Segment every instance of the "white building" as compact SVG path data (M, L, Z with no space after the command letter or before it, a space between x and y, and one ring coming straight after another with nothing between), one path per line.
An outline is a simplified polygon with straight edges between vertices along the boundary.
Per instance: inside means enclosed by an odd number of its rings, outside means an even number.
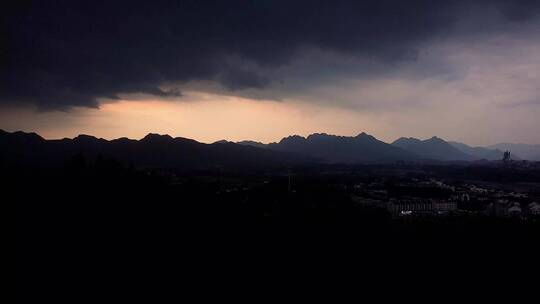
M528 205L529 213L530 215L535 216L540 216L540 203L534 202Z

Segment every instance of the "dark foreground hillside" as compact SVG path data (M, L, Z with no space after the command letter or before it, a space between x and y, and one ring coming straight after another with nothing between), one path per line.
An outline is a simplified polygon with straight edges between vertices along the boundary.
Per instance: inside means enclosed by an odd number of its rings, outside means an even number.
M63 164L52 168L6 166L1 171L4 203L16 212L16 247L17 297L28 302L45 299L70 302L75 299L95 302L112 294L151 301L164 296L156 291L176 283L178 278L188 279L187 287L206 280L211 273L221 273L220 280L227 280L227 274L244 270L271 272L283 267L293 259L307 268L348 260L360 264L364 272L371 268L374 274L390 261L433 261L460 258L472 263L483 261L491 254L482 244L496 244L497 250L518 250L532 244L538 235L539 221L514 218L495 218L471 211L471 215L449 215L438 217L395 218L386 209L360 202L355 198L367 190L350 190L352 185L379 185L389 190L388 195L400 197L412 192L419 196L446 197L448 191L428 189L420 190L401 185L403 168L388 166L301 166L288 169L230 170L171 170L135 169L110 158L76 155ZM417 167L405 170L414 180L449 174L444 170L419 171ZM470 253L478 249L487 251L465 257L462 252L465 248ZM452 176L460 176L455 168L450 171ZM379 195L380 190L372 189L373 197ZM249 265L266 265L264 269Z

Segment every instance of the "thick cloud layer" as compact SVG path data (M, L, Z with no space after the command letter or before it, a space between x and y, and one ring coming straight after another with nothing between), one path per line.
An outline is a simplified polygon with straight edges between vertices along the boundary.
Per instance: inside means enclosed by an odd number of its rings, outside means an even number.
M356 1L281 1L277 0L241 1L223 1L100 1L19 1L2 11L2 39L0 79L0 102L7 104L32 103L44 109L66 109L72 106L99 106L99 98L116 99L120 93L144 93L162 97L180 96L181 92L170 85L199 80L218 82L224 89L234 92L250 89L263 89L282 80L282 75L273 71L286 69L302 59L305 49L316 49L371 62L393 65L418 59L418 47L447 36L483 30L477 24L493 13L504 22L518 22L535 18L540 10L540 2L532 0L517 1L478 1L473 4L468 1L390 0ZM330 69L324 63L314 61L303 66L307 86L312 85L314 79L326 79L340 73L352 73L343 69ZM370 77L372 70L354 71L354 76ZM465 24L465 29L455 31L458 24ZM464 19L477 20L469 23L459 23ZM302 88L301 77L298 84L293 88ZM493 25L487 30L498 30Z

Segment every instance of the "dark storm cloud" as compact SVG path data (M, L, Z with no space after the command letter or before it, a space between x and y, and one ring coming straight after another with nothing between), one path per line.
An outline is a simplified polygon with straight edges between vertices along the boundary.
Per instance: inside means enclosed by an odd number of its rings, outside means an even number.
M401 1L267 1L253 1L42 1L29 2L19 1L2 11L2 39L0 81L0 102L5 103L33 103L42 108L68 108L72 106L98 106L98 98L116 99L121 93L142 93L160 96L181 96L179 90L162 90L163 84L200 80L214 80L230 90L266 87L273 79L240 65L230 64L230 58L240 58L264 69L271 69L289 64L298 54L299 49L313 47L385 62L397 62L414 59L417 45L446 33L459 18L462 12L471 8L468 1L425 1L421 0ZM474 6L480 14L482 6L498 7L506 19L517 21L533 18L538 12L538 1L499 1L478 1Z

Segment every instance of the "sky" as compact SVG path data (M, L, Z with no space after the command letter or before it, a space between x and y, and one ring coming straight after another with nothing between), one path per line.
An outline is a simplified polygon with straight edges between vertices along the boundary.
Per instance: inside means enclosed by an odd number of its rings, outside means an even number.
M0 89L0 128L9 131L21 130L35 132L47 138L60 138L88 134L109 139L121 137L140 138L151 132L192 138L204 142L226 139L272 142L293 134L306 135L318 132L352 136L365 131L388 143L400 137L428 138L435 136L474 145L487 145L502 142L540 144L540 2L535 0L361 1L282 1L278 0L226 1L200 1L14 1L1 10Z

